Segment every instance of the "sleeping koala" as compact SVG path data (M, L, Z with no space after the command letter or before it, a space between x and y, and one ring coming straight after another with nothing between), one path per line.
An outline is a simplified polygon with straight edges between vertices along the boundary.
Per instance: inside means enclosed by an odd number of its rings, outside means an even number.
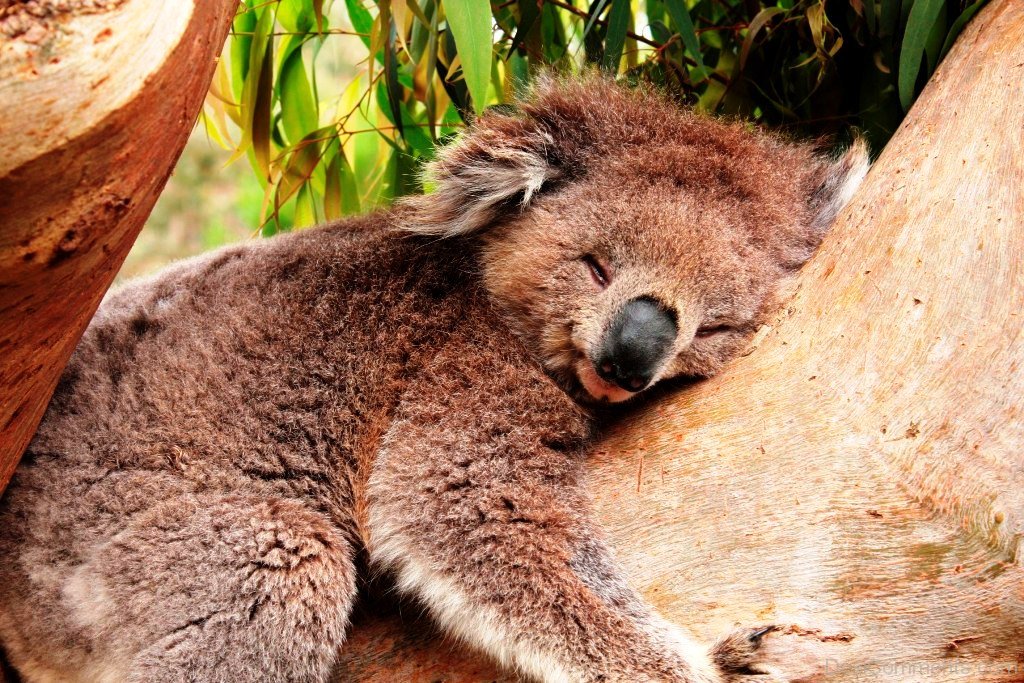
M859 143L834 163L803 145L679 110L661 96L593 77L543 80L515 114L487 113L429 167L436 191L371 216L213 252L110 294L80 342L0 509L0 644L25 681L327 681L344 635L357 588L356 554L389 571L400 591L422 602L441 628L534 680L724 682L758 674L761 629L741 630L704 649L655 613L626 582L590 517L580 475L600 417L666 378L711 376L743 346L866 172L866 152Z

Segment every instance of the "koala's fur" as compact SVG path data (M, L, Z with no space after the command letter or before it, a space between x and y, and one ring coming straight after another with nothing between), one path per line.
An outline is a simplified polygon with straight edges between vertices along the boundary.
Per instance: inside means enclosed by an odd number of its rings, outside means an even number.
M26 681L326 681L343 638L356 589L355 553L392 572L399 589L422 602L443 629L531 677L546 681L721 681L757 671L756 640L730 636L708 654L647 607L618 571L589 516L579 476L599 411L580 373L591 370L588 357L619 305L637 296L650 297L673 314L679 335L655 378L712 375L738 350L771 306L778 286L806 260L866 169L866 154L859 144L836 163L817 155L811 147L678 110L659 96L592 77L577 81L544 80L517 114L487 113L432 166L436 190L395 210L211 253L109 295L80 343L0 508L0 644ZM581 256L603 261L612 281L601 290ZM608 399L632 398L609 389Z

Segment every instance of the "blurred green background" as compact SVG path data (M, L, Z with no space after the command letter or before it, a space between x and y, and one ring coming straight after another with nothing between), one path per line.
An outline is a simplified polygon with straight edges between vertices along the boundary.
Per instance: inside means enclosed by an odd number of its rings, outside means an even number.
M963 27L986 0L494 0L246 0L240 6L200 120L171 179L119 275L120 280L153 271L170 261L242 239L273 234L372 209L407 193L420 191L417 170L435 149L487 107L510 102L543 68L572 72L595 67L624 80L654 82L684 106L749 119L796 135L822 138L841 146L858 130L876 153L883 147Z

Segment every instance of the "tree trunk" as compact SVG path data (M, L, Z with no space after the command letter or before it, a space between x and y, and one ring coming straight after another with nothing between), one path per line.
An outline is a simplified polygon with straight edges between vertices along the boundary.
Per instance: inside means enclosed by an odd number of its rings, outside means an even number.
M599 514L637 587L667 616L709 639L735 623L779 623L808 645L808 668L827 669L831 680L1019 680L1024 670L1024 584L1018 554L1024 523L1024 425L1019 417L1024 349L1019 339L1024 309L1024 48L1024 2L993 0L960 38L814 261L804 270L796 297L750 353L720 377L662 398L608 437L593 459L592 488ZM0 45L0 256L0 486L7 478L41 415L61 369L152 206L191 128L234 8L234 2L111 3L109 12L49 18L60 30L32 27ZM491 666L439 639L427 624L367 612L358 617L338 671L340 680L476 681L502 678Z
M194 125L238 2L232 0L145 2L138 0L40 0L0 2L0 139L5 147L0 155L0 492L7 483L20 455L34 433L64 365L149 214Z
M925 680L1004 681L1024 678L1024 580L1018 556L1024 525L1024 343L1024 41L1024 2L993 0L959 39L802 278L796 296L750 352L722 376L665 397L635 415L606 439L592 461L591 486L598 512L635 584L664 615L709 640L736 623L791 625L775 646L794 640L808 658L790 662L838 681ZM340 666L338 680L474 681L501 678L496 671L437 637L422 623L366 614L358 618Z

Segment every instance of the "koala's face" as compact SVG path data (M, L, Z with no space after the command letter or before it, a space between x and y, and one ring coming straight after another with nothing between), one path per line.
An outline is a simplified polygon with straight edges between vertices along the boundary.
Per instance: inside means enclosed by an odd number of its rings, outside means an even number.
M778 280L786 274L766 245L756 245L739 205L719 198L692 196L669 179L636 174L629 160L538 197L526 211L485 235L485 276L488 289L510 311L549 371L572 388L582 388L591 400L624 401L662 379L678 376L710 376L738 351L755 327Z
M415 203L421 219L418 231L446 234L480 231L483 274L487 289L546 368L579 400L618 402L628 400L663 379L680 376L708 377L740 350L771 308L778 288L811 255L828 224L867 168L862 146L834 164L815 156L809 148L683 112L653 95L627 91L597 79L572 83L546 83L525 107L526 117L490 115L443 155L434 169L439 191Z

